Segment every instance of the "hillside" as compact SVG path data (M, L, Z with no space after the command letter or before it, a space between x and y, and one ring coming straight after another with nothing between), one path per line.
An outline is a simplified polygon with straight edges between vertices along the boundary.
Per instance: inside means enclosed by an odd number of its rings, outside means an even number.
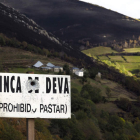
M140 136L138 128L140 122L134 118L139 117L139 111L135 112L137 107L133 103L137 103L137 97L135 93L127 90L121 85L117 83L103 78L101 79L95 79L87 77L87 81L83 83L81 82L83 78L80 78L72 74L71 75L71 103L72 101L71 119L35 119L35 139L38 140L42 139L43 140L65 140L69 139L74 140L86 140L84 139L93 140L109 140L112 136L115 131L116 135L112 137L114 137L118 140L123 136L130 139L131 137L135 138ZM47 57L46 56L37 54L17 48L13 48L8 46L6 47L0 47L0 53L1 51L0 60L0 71L4 72L21 73L25 73L28 71L34 71L35 74L48 74L48 71L44 71L30 67L39 60L45 64L50 62L56 65L60 65L62 66L67 63L71 68L74 65L69 63L59 58L54 58L53 56ZM26 119L12 118L0 118L0 139L11 140L26 140ZM126 108L119 107L118 105L121 105L121 99L127 99L123 104L123 106L126 101ZM127 103L132 107L131 110L128 111L124 110L128 107ZM107 91L107 87L111 92L111 96L108 96ZM49 74L55 74L57 73L49 72ZM120 100L120 102L115 102L115 100ZM130 118L129 113L133 113ZM126 126L130 123L131 127ZM127 131L132 132L128 135ZM135 121L135 124L130 122ZM121 133L119 129L123 130ZM110 131L110 127L112 128Z
M138 110L139 106L139 102L138 98L134 92L131 92L125 89L122 85L104 78L100 79L86 77L87 81L83 82L85 83L80 82L84 79L71 74L71 103L72 101L71 119L35 119L35 140L65 140L69 139L74 140L111 140L113 136L116 140L120 140L122 136L127 139L131 140L135 138L140 137L139 130L140 120L139 122L140 114L139 116L140 111ZM37 54L17 48L8 47L8 46L6 47L0 47L0 53L1 51L0 60L1 65L0 71L4 72L21 73L25 73L28 71L34 71L35 74L48 74L48 71L44 71L29 67L39 60L45 64L50 62L56 65L60 65L62 66L67 63L71 68L74 65L69 63L59 58L54 58L53 56L47 57L46 56ZM0 139L11 140L26 140L26 119L12 118L0 118ZM107 93L107 89L110 89L110 97ZM49 72L51 74L55 74L57 73ZM90 70L88 70L90 74Z
M44 29L37 24L31 19L28 18L24 15L20 13L16 10L10 7L8 7L0 3L0 33L2 33L6 35L6 36L10 38L14 38L20 41L21 42L27 42L30 44L40 47L41 49L45 48L49 50L54 51L60 52L69 56L80 59L80 58L84 58L86 60L84 61L90 62L90 59L81 53L81 52L74 48L64 43L53 35L54 34L49 33Z
M113 11L104 8L97 5L95 5L79 1L73 0L50 0L52 1L46 0L48 1L44 0L38 1L40 0L34 0L33 4L31 0L17 0L19 1L13 0L5 0L5 4L9 5L17 9L35 21L45 29L50 32L51 32L62 40L72 45L72 47L80 49L84 49L87 47L98 46L98 45L106 42L109 46L110 45L112 44L114 40L119 43L123 44L122 41L124 42L125 40L130 39L135 39L137 40L140 34L140 23L139 21ZM2 3L3 1L4 0L0 0Z

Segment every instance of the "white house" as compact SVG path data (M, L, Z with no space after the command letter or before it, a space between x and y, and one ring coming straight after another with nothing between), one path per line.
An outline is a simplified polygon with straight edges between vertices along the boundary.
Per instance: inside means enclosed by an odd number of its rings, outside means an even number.
M71 69L72 73L76 73L75 72L80 70L78 69L80 68L74 67Z
M84 72L80 70L79 70L75 72L76 75L80 77L83 77L84 76Z
M61 69L61 73L63 71L63 67L58 66L54 66L53 68L54 72L59 72Z
M33 67L37 68L41 68L39 67L43 66L43 63L39 61L33 65Z

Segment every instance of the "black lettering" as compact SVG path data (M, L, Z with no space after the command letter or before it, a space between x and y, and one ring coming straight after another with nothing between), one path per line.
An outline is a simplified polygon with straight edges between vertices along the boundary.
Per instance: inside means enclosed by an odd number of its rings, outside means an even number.
M53 78L53 93L56 93L56 78Z
M7 92L5 91L9 92L9 76L4 76L4 92Z
M2 92L2 76L0 76L0 92Z
M57 105L56 109L56 113L59 112L60 114L59 105Z
M42 111L44 107L43 104L40 104L40 111L41 113L41 109Z
M10 84L12 93L16 92L15 91L15 89L13 87L13 80L15 80L15 76L12 76Z
M52 113L52 105L50 103L48 106L49 110L47 111L50 113Z
M47 113L47 105L45 105L44 108L44 113L46 111Z
M60 106L61 110L61 114L62 113L64 113L64 105L62 105ZM63 112L62 112L62 111L63 111Z
M27 104L27 112L30 112L31 110L31 105L29 104Z
M46 93L50 93L51 89L51 82L50 78L46 78Z
M62 93L62 88L63 82L63 78L61 78L61 82L60 83L60 78L58 78L58 83L59 89L59 93Z
M40 113L42 109L43 111L44 106L43 108L43 104L40 104Z
M68 84L68 80L69 79L65 78L65 82L64 89L64 93L66 93L66 91L69 95L69 89Z
M34 91L36 92L34 93L39 93L39 89L38 89ZM36 78L34 79L39 81L39 77L34 77Z
M4 103L3 110L5 113L5 108L7 113L7 103Z
M55 108L56 104L53 104L54 108L54 114L55 112Z
M20 112L24 112L24 104L20 104Z
M10 103L9 102L8 108L9 112L12 112L13 108L13 105ZM11 109L10 111L10 107L11 105Z
M21 93L21 86L20 77L18 77L17 80L17 85L16 92L19 93L17 92Z

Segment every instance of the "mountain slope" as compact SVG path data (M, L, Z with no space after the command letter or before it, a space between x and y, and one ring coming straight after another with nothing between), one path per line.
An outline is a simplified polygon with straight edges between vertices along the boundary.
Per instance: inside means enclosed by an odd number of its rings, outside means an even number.
M0 33L2 33L6 35L7 37L11 38L15 38L22 42L25 41L29 43L30 44L32 44L41 48L45 48L50 50L58 52L62 52L68 55L69 56L74 57L80 59L85 58L85 60L90 61L90 59L79 51L64 43L53 35L54 34L49 33L41 27L38 25L32 20L26 17L25 15L21 14L17 11L12 8L6 6L0 3Z
M28 16L33 19L40 25L44 28L51 32L66 42L70 43L73 46L78 48L81 44L80 42L84 42L88 41L92 45L90 46L95 46L100 43L105 42L112 42L113 40L120 41L118 42L123 41L127 39L131 39L132 37L137 38L140 34L140 22L134 19L127 17L126 16L98 6L74 0L50 0L52 1L46 0L34 0L34 2L31 1L33 0L18 0L20 1L12 0L6 0L5 2L6 4L16 8L17 9Z

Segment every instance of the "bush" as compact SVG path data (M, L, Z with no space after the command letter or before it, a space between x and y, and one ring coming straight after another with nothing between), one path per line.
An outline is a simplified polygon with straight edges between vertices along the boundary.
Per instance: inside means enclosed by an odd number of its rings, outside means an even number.
M87 84L83 86L81 92L80 92L82 97L87 98L85 99L90 99L94 102L97 103L101 101L102 100L101 91L100 89L96 87L93 87L89 84Z
M79 120L87 119L87 114L82 110L78 110L80 111L76 112L76 119Z
M0 120L0 139L3 140L25 140L25 136L23 136L21 132L17 130L12 126L7 123L7 122Z
M71 93L74 94L78 94L79 92L77 88L71 88Z
M101 91L99 88L95 87L93 87L92 91L89 92L90 96L92 101L96 103L100 102L102 100Z
M120 101L118 103L118 107L119 107L125 111L130 111L132 107L132 103L126 98L120 98Z
M83 110L85 105L85 100L83 98L76 94L74 94L73 96L72 94L71 102L71 106L72 112L78 111L79 110Z
M114 115L113 115L109 117L108 123L106 129L107 127L107 130L114 133L115 132L119 132L117 131L121 132L123 131L124 123L118 116ZM120 131L120 130L121 130L122 131Z

